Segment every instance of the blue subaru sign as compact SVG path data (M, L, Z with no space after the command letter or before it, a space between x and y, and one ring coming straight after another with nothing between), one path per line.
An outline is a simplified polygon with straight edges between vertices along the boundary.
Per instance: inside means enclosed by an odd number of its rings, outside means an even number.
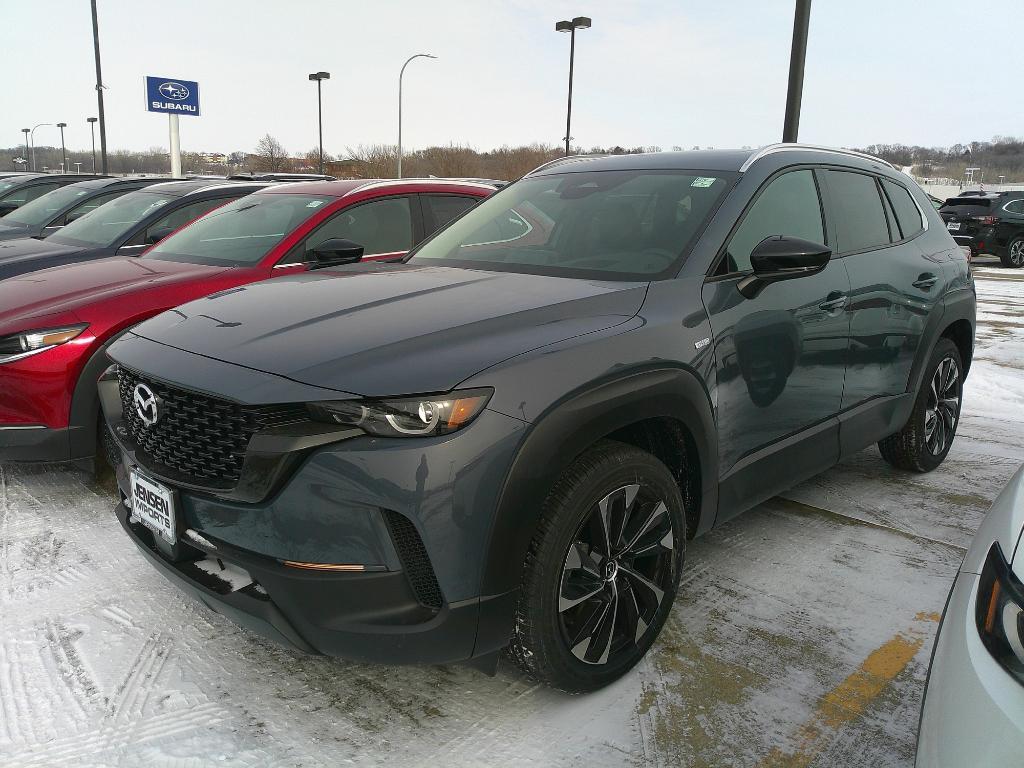
M150 76L146 76L146 102L148 111L195 116L199 116L200 112L199 101L199 87L198 82Z

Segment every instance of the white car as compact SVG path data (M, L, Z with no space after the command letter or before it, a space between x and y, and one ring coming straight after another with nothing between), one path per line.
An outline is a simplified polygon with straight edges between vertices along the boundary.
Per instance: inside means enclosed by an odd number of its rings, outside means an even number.
M972 542L952 588L936 641L921 713L916 765L920 768L980 768L1024 765L1024 541L1024 467L1020 468L993 504Z

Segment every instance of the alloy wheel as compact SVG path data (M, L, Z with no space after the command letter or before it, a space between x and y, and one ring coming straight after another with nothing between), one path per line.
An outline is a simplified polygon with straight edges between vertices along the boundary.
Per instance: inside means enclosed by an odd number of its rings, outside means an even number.
M650 488L635 483L612 490L590 509L573 538L564 561L558 596L558 617L564 639L574 656L585 663L599 665L606 664L631 651L654 622L666 593L674 582L676 564L673 522L666 503Z
M925 413L925 444L931 455L940 455L947 449L953 438L959 414L960 400L960 379L958 363L951 357L945 357L940 362L932 378Z
M1016 239L1011 245L1009 251L1009 257L1012 264L1016 267L1024 266L1024 239Z

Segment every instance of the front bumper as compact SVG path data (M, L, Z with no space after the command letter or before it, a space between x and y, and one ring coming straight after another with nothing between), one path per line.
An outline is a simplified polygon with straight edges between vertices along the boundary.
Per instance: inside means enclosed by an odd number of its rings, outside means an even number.
M960 571L953 587L936 643L921 716L916 763L918 768L961 768L965 766L1000 768L1019 764L1024 753L1024 688L997 663L981 642L975 619L975 604L979 579L976 574Z

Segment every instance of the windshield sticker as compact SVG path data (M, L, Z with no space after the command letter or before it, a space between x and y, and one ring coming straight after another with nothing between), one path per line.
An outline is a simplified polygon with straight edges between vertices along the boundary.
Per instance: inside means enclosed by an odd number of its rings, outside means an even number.
M317 208L325 202L322 200L314 200L309 202L306 207L311 208Z
M704 188L711 187L717 179L712 177L696 177L691 184L691 187L695 187Z

